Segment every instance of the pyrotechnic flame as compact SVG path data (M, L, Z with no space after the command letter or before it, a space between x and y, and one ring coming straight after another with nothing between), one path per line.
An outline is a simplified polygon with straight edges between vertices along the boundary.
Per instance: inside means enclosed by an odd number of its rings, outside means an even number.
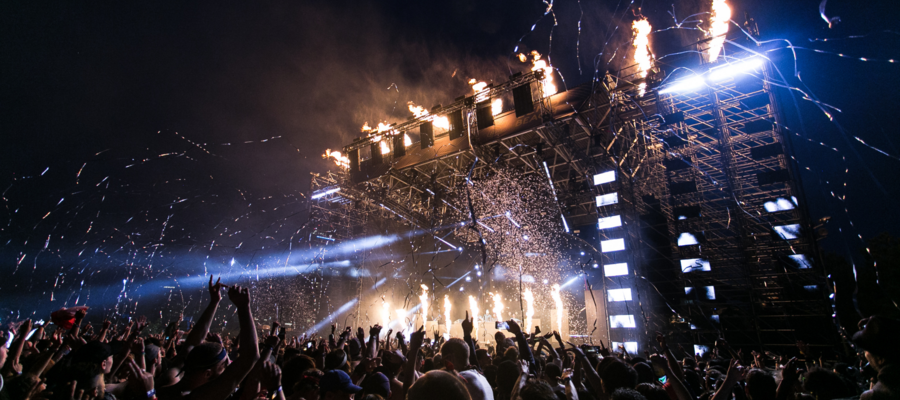
M474 83L474 79L469 82L473 85L472 88L475 93L479 93L480 92L486 88L487 84L486 82L480 82Z
M492 297L493 301L493 308L492 310L494 313L496 321L503 321L502 314L504 307L501 295L499 294L489 293Z
M428 288L425 284L421 284L422 293L419 297L421 306L420 308L422 312L422 324L426 324L424 323L427 322L428 314L428 306L429 308L428 299Z
M404 134L404 146L407 147L411 146L412 145L412 141L409 135L405 133Z
M497 115L502 112L503 107L503 103L501 99L498 98L493 100L491 104L492 110L492 115Z
M652 60L649 49L649 38L652 28L648 20L645 18L634 22L632 27L634 35L633 44L635 50L634 59L638 66L638 74L641 78L645 78L652 66ZM643 95L647 84L642 82L639 86L639 95Z
M713 62L717 59L724 44L729 27L729 21L731 17L731 9L725 0L712 0L711 24L709 33L712 38L708 51L709 57L709 62Z
M368 132L372 130L372 129L368 124L366 121L361 129L362 132Z
M388 145L386 140L379 141L381 154L387 154L391 151L389 146Z
M404 309L396 309L395 312L397 316L397 321L398 319L400 327L397 331L403 331L407 329L406 318L406 310Z
M519 53L518 56L519 61L524 63L525 62L527 61L527 56L523 53Z
M428 115L429 113L424 107L416 105L411 101L409 101L408 104L409 111L413 113L416 118L417 118Z
M532 292L530 288L526 288L524 292L524 297L526 304L526 308L525 331L530 332L532 328L532 321L534 313L534 309L533 307L534 301L534 297Z
M532 71L543 70L544 78L541 82L542 86L543 96L547 97L556 93L557 92L557 88L554 83L553 73L554 71L553 67L548 65L546 61L541 59L540 53L536 51L532 51L531 54L533 58L532 62L533 64ZM524 54L520 54L519 61L525 62L526 58Z
M322 155L323 159L333 158L336 165L337 165L343 168L349 168L350 164L349 157L343 156L341 152L337 151L331 151L330 149L326 149L325 153Z
M444 130L448 130L450 129L450 125L448 117L444 116L434 116L433 120L432 120L434 128L440 128Z
M469 306L472 312L473 326L473 337L477 338L478 330L478 325L480 314L480 310L477 299L472 295L468 295Z
M562 315L564 311L563 308L563 302L561 298L560 287L557 283L551 286L551 295L556 307L557 312L555 316L556 318L556 330L562 335Z
M444 310L445 324L446 334L449 338L451 327L451 318L450 314L452 305L450 301L449 296L445 294L444 299Z
M382 305L381 315L382 317L382 325L385 329L386 330L390 324L390 304L387 302L383 302Z

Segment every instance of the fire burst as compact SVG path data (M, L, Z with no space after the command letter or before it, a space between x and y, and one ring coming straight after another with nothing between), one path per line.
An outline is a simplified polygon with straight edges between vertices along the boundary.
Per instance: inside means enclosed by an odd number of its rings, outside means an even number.
M634 21L632 27L634 35L633 45L635 49L634 59L638 66L638 74L641 78L645 78L652 66L652 60L649 49L649 35L653 30L648 20L645 18L641 20ZM647 84L642 82L639 86L639 95L643 96Z
M725 0L713 0L712 4L711 19L711 24L709 33L712 37L708 51L709 57L709 62L713 62L717 59L724 44L729 27L729 21L731 17L731 9Z
M493 310L496 320L497 321L503 321L502 314L504 307L501 295L499 294L489 293L492 297L493 301L493 307L492 312Z
M449 296L445 294L444 301L444 313L446 329L446 334L449 339L451 327L451 318L450 314L452 305L450 301Z
M428 313L428 288L425 284L421 284L422 293L419 297L421 306L422 314L422 322L424 325L427 321Z
M383 324L382 325L386 330L390 324L390 304L386 302L382 302L382 309L381 313L382 319Z
M449 130L450 126L448 117L444 116L435 115L431 115L424 107L416 105L411 101L408 104L409 111L413 114L415 118L421 118L427 121L432 121L434 127L439 128L446 130Z
M551 286L551 296L555 304L557 312L555 316L556 318L556 326L557 330L562 336L562 322L563 306L563 302L561 298L560 287L557 283Z
M492 115L497 115L501 113L503 108L503 104L502 99L497 98L493 100L491 104L492 108Z
M477 338L478 330L478 323L480 315L480 310L477 299L472 295L468 295L469 306L472 312L473 328L473 337Z
M406 314L406 310L404 309L396 309L395 312L400 326L399 331L401 331L406 330L408 326L407 325L405 321Z
M342 155L342 153L338 151L331 151L330 149L326 149L325 153L322 155L323 159L333 158L336 165L343 168L349 168L350 164L349 157Z
M530 288L526 288L523 295L526 303L526 311L525 328L526 332L531 331L534 312L534 306L533 308L534 301L534 297L532 292Z
M555 69L547 63L545 60L541 59L541 54L535 50L531 52L533 66L532 71L542 70L544 74L544 78L541 82L542 84L543 96L546 97L557 93L557 88L554 82L553 74ZM524 54L520 53L518 57L521 62L526 62L528 57Z

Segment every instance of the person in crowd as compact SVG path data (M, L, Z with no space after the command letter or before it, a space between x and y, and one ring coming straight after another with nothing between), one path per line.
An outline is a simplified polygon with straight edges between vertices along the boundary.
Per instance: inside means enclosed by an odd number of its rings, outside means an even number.
M308 400L333 399L376 400L553 400L772 400L841 399L859 395L861 399L900 398L900 350L896 339L900 321L881 316L864 319L851 341L860 351L860 355L834 353L829 363L799 342L797 351L778 354L757 349L746 354L719 339L712 350L702 355L687 353L681 345L670 349L665 335L657 334L658 347L650 343L642 354L628 354L623 347L576 345L564 340L557 331L544 336L523 330L515 320L507 321L508 331L495 334L493 343L481 343L473 336L474 318L462 319L462 337L439 337L426 341L424 326L409 334L385 332L376 323L366 332L363 327L332 328L331 336L302 335L289 338L276 320L260 335L251 310L258 309L247 288L226 285L209 277L210 301L192 326L185 326L181 316L170 322L161 321L157 332L146 332L147 318L137 318L122 325L106 320L87 321L87 306L53 312L50 324L17 321L0 341L0 400L151 400L199 399L220 400ZM239 323L226 332L211 331L225 291Z

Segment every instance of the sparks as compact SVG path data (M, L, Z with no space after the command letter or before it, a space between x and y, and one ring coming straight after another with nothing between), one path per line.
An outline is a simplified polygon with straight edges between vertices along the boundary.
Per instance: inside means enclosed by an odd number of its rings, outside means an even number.
M451 327L451 311L452 305L450 301L449 296L445 294L444 299L444 310L445 324L446 334L449 339Z
M713 0L710 20L711 24L708 34L712 37L708 51L709 58L709 62L714 62L718 57L724 44L729 27L729 21L731 17L731 9L725 0Z
M492 310L494 313L496 321L503 321L502 314L504 307L501 295L499 294L489 293L492 297L494 306Z
M525 328L526 332L530 332L532 329L532 324L534 312L534 297L532 292L530 288L526 288L523 295L524 299L526 303L526 311Z
M422 314L422 324L425 324L427 322L428 314L428 288L425 284L421 284L422 293L419 297L421 306L420 307Z
M390 304L386 302L383 301L382 306L381 317L382 315L382 325L386 330L390 324Z
M472 313L473 327L473 337L477 338L478 332L478 325L480 314L480 310L477 299L473 295L469 295L468 298L470 308Z
M563 303L560 292L560 287L557 283L551 286L551 297L552 297L556 307L556 313L555 317L556 323L556 329L562 336L562 323Z

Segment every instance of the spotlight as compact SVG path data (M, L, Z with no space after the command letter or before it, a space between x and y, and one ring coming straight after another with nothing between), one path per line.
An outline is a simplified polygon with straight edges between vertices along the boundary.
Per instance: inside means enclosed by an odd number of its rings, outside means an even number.
M542 282L544 283L542 284L548 284L548 280L546 279L545 278Z
M739 74L754 71L763 65L763 59L756 57L752 58L735 63L730 63L714 69L710 70L709 81L718 81L733 77Z
M478 275L476 276L480 276L478 277L482 276L482 272L480 271L479 270L476 274Z
M580 252L580 255L583 256L585 255L585 252L581 251L583 252Z
M695 91L701 88L706 84L704 80L701 76L695 75L675 82L663 89L659 91L659 94L664 94L682 92L690 92Z

